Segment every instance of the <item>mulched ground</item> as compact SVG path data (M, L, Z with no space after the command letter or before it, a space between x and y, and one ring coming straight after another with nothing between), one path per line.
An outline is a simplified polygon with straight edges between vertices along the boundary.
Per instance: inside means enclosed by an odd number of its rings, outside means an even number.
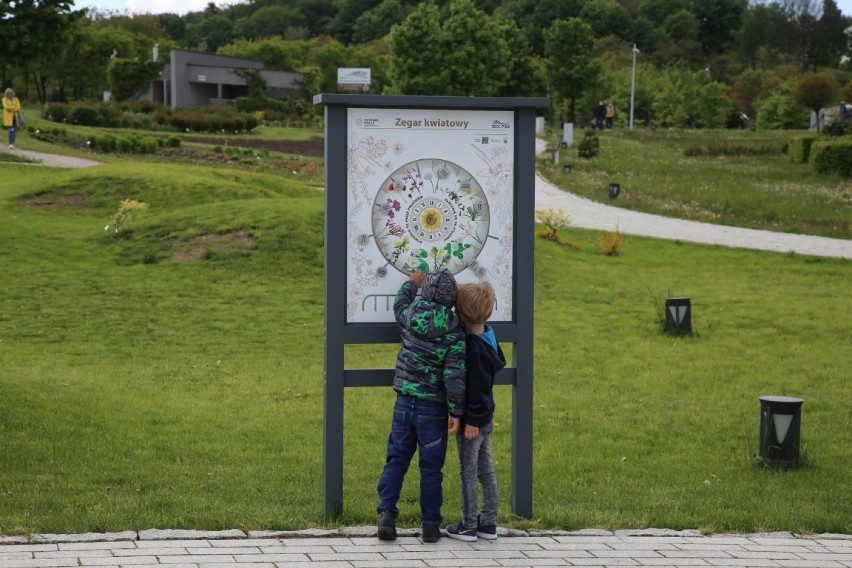
M200 137L192 136L183 138L184 141L189 142L223 146L258 148L264 148L273 151L304 156L320 157L324 157L324 139L318 138L305 141L281 140L266 140L235 138L215 137Z

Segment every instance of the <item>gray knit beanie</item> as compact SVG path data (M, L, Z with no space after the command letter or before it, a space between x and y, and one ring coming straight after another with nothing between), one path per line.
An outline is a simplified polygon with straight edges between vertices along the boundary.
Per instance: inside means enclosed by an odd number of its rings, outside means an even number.
M452 307L455 303L457 290L456 282L451 272L446 268L442 268L437 271L427 274L422 286L421 296L425 299L430 300L448 307Z

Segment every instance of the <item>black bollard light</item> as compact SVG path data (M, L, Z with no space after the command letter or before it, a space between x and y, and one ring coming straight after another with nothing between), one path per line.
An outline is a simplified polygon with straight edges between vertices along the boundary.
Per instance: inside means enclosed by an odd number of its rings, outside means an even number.
M611 199L615 199L619 196L620 192L620 184L616 183L611 183L609 186L609 198Z
M665 332L670 333L688 335L692 335L691 316L691 302L689 298L667 298L665 302Z
M782 396L759 396L761 406L759 454L755 458L756 462L769 467L781 469L795 468L801 466L800 451L800 439L801 407L804 399Z

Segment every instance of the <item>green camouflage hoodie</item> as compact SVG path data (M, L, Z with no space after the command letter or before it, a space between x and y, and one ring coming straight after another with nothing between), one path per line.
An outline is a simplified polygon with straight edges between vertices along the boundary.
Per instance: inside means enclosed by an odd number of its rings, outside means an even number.
M434 282L424 283L424 293L439 291L433 299L416 298L418 288L416 283L409 280L402 285L396 296L394 307L395 318L400 328L402 343L395 368L394 389L404 395L448 404L449 415L460 418L464 416L465 376L465 334L458 318L452 309L455 299L455 287L453 283L451 299L446 292L446 287L430 285ZM445 275L428 274L427 280L435 277L444 278L453 276L447 271Z

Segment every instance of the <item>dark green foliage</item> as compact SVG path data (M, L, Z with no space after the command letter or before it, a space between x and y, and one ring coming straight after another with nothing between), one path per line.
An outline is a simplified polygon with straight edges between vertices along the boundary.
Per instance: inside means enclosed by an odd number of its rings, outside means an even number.
M116 138L111 135L96 135L89 139L89 145L91 149L103 152L111 152L116 150Z
M120 136L116 138L116 150L121 153L131 153L134 149L134 143L133 139L127 136Z
M167 146L174 147L180 146L180 139L175 136L164 139L159 139L152 136L140 136L129 134L114 136L110 134L99 134L91 137L88 141L89 149L106 153L110 152L155 154L160 146Z
M107 72L110 88L112 95L116 100L123 101L143 92L150 86L151 82L158 74L162 67L159 63L121 58L110 59Z
M60 103L53 103L45 108L42 114L42 117L53 122L65 122L69 109L68 105Z
M232 107L204 107L206 108L185 109L181 108L175 109L167 115L163 114L163 119L171 126L179 131L196 132L238 132L242 131L249 132L257 126L258 122L257 118L248 112L241 112Z
M828 174L838 174L844 177L852 177L852 137L844 137L835 139L815 142L811 148L810 165L811 170L817 173Z
M72 124L88 126L97 126L103 121L100 113L97 108L86 105L81 105L73 108L68 112L66 120Z
M847 121L835 120L824 127L822 131L825 136L834 137L852 135L852 121L846 120Z
M578 155L580 158L589 159L593 158L599 153L600 145L598 134L596 128L587 128L584 132L584 136L579 145L578 146Z

